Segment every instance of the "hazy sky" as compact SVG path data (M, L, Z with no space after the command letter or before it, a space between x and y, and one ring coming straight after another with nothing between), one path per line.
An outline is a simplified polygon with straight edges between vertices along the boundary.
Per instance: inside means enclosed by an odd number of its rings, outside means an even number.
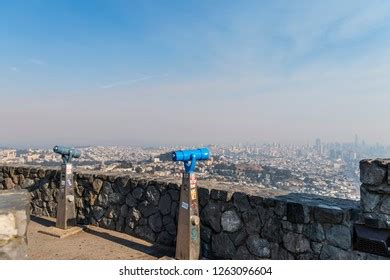
M133 1L66 1L11 0L0 2L0 145L20 146L66 144L72 145L105 144L187 144L273 141L299 143L312 143L317 136L326 141L353 141L355 133L368 142L390 143L390 1L259 1L199 1Z

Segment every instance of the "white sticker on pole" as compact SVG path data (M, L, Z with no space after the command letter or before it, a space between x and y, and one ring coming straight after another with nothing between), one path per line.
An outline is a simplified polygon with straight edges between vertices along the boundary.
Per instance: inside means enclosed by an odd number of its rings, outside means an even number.
M183 201L181 207L185 209L188 209L188 205L189 207L188 203L184 202Z
M66 166L66 174L68 175L72 174L72 165L68 164Z

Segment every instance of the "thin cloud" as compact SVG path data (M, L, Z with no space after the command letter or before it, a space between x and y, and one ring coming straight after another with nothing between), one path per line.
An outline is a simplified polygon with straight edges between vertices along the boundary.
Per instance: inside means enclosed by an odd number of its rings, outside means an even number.
M46 65L48 64L44 61L40 59L32 58L31 57L28 61L28 62L33 64L43 66L41 65Z
M19 68L18 68L14 66L9 68L11 69L10 70L14 72L19 72Z
M114 83L103 85L100 87L103 89L108 89L116 87L125 85L129 85L144 81L149 80L153 78L164 76L166 76L166 74L162 75L153 75L145 76L140 78L129 80L116 82Z

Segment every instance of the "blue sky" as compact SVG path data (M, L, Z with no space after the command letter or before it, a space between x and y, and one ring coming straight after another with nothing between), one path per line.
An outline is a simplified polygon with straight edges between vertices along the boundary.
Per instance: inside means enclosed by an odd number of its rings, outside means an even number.
M390 115L387 105L390 101L388 72L390 68L390 1L216 1L32 1L2 1L0 9L0 90L1 103L0 118L4 120L0 134L0 145L50 145L58 142L77 145L96 144L186 144L272 141L298 143L310 143L317 137L333 141L352 141L355 133L370 142L390 143L390 135L387 124Z

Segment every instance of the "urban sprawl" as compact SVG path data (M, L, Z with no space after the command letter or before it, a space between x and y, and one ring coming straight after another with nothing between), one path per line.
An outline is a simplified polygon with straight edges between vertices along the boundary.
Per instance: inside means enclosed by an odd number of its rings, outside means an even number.
M265 144L245 145L241 144L233 145L209 145L213 157L208 161L197 163L198 178L216 181L233 183L248 188L262 188L286 190L286 191L353 199L359 199L359 161L364 158L383 157L390 154L390 148L379 145L367 145L356 136L354 141L350 143L323 143L319 138L311 145L299 145ZM149 148L112 146L106 147L99 146L79 147L83 156L75 161L76 168L106 171L117 171L123 173L140 173L166 177L181 176L183 165L171 161L171 151L187 147L167 147ZM57 166L61 161L60 156L47 149L30 149L22 150L3 147L0 151L0 164L25 164L45 166Z

